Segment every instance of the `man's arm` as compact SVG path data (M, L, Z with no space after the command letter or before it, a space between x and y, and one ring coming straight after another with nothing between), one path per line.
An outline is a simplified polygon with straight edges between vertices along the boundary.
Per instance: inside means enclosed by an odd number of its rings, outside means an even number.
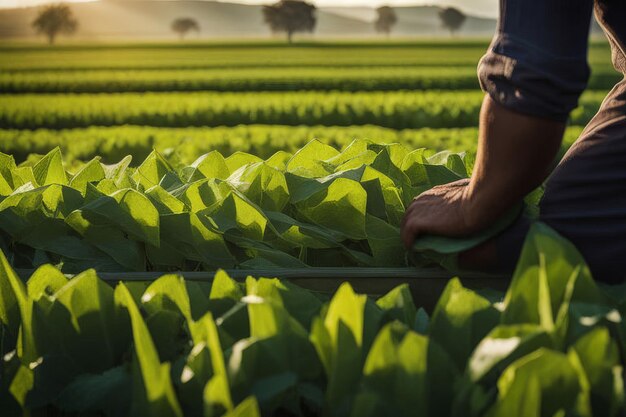
M407 210L402 226L402 239L408 248L421 233L455 237L471 235L488 226L546 178L562 139L566 121L586 86L589 75L587 60L588 36L593 0L500 0L501 12L496 35L489 49L479 65L478 73L482 88L487 94L481 114L477 162L471 179L435 188L419 196Z
M467 194L469 199L476 207L470 207L470 222L480 228L486 226L540 185L546 179L550 172L561 144L566 123L529 116L509 110L493 101L490 97L486 95L481 112L478 149L477 158Z
M548 175L560 146L566 123L521 114L507 109L486 95L481 112L477 159L471 179L436 188L423 194L408 208L402 227L402 237L406 248L411 247L416 237L423 234L454 236L463 236L470 235L483 229L496 220L531 191L541 184Z

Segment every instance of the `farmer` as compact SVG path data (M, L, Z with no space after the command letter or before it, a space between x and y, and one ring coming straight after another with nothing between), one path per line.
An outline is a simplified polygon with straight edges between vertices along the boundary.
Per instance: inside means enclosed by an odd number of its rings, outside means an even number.
M569 0L501 0L501 13L496 35L488 51L479 64L478 73L482 88L486 93L481 111L477 159L471 179L438 187L419 196L407 210L402 227L402 239L409 248L417 236L425 234L459 237L473 234L489 226L547 178L561 144L568 117L586 86L590 75L587 63L588 36L593 9L611 43L614 67L621 73L626 73L626 0L595 0ZM574 243L587 261L595 278L607 282L622 282L626 276L626 80L618 83L608 95L599 111L547 180L545 194L540 204L540 220ZM513 271L531 223L521 216L509 229L491 241L460 256L460 267L488 270Z

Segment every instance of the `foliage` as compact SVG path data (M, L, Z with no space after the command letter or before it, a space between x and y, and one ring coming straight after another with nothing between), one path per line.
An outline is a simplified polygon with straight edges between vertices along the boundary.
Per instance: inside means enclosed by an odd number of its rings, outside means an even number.
M316 8L313 4L308 3L302 0L281 0L272 5L264 5L262 11L264 20L270 27L272 32L286 32L288 41L291 44L294 33L299 32L313 32L317 21L315 14Z
M173 21L171 27L174 32L178 34L181 40L191 31L200 32L200 27L197 21L192 18L186 17L184 18L178 18Z
M233 68L134 70L85 70L17 71L0 73L0 93L89 93L193 91L257 92L270 91L382 91L439 89L446 90L479 89L475 65L460 67L420 66L393 66L337 67L329 66L319 67L301 67ZM596 90L607 90L612 88L619 79L619 75L611 68L597 67L590 80L589 87Z
M62 149L67 169L76 168L84 161L99 157L103 163L112 164L130 155L134 158L130 166L137 166L155 149L173 163L190 164L203 154L216 150L227 156L239 151L253 154L265 160L278 151L294 153L313 139L337 148L346 148L356 137L381 143L400 143L410 148L426 148L430 151L437 152L447 150L475 155L478 135L478 128L396 130L374 126L329 127L318 126L242 125L234 127L196 128L156 128L143 126L91 127L85 129L51 130L0 130L0 149L13 156L18 164L27 161L32 164L37 160L35 154L43 155L58 147ZM562 153L579 137L583 127L573 126L566 129Z
M215 150L199 158L190 166L173 166L158 153L153 151L136 169L129 168L130 156L115 165L104 165L94 158L73 175L64 170L60 149L56 148L33 165L16 166L12 157L0 153L0 227L12 262L21 267L31 268L48 262L58 264L65 272L77 272L88 266L101 271L189 270L235 267L248 268L326 266L403 266L407 263L399 237L399 226L407 204L420 192L467 176L468 170L461 156L447 152L427 158L423 149L413 151L399 144L382 145L355 140L341 152L317 141L312 141L292 155L281 150L265 161L255 156L239 152L225 158Z
M443 25L446 28L453 34L461 28L465 22L467 18L465 14L457 8L452 7L448 7L440 11L439 15Z
M32 26L38 33L42 33L47 37L49 44L54 44L56 37L60 34L73 34L78 28L78 22L73 15L70 7L65 4L61 3L46 6L40 10L36 19L32 22Z
M472 91L434 91L425 92L403 91L385 93L379 92L361 92L355 93L333 92L243 93L162 93L126 94L4 95L0 101L0 126L11 129L66 128L87 127L92 125L111 126L130 124L164 127L217 126L234 126L242 124L321 125L331 126L376 125L395 129L468 127L476 126L484 94L478 90ZM594 116L605 96L603 92L587 92L582 96L579 107L571 115L571 124L584 125Z
M127 42L105 43L101 42L95 43L82 42L63 45L53 49L34 44L4 42L0 46L0 53L4 59L0 61L0 69L5 71L92 70L147 70L208 69L212 68L231 69L251 68L268 69L283 67L317 68L332 67L356 68L383 67L441 67L474 68L488 47L489 40L459 40L449 41L411 39L387 41L328 41L300 42L291 46L279 41L220 42L215 40L185 44L161 43L131 43ZM592 40L589 46L589 62L594 73L599 71L606 72L611 68L611 52L608 42Z
M41 267L23 284L0 251L0 320L3 358L0 370L0 403L5 416L45 412L49 415L259 416L263 415L324 416L545 416L564 415L613 417L624 414L623 363L625 345L623 289L599 287L591 278L584 261L572 245L543 224L534 225L507 293L486 298L462 286L458 279L450 280L431 317L414 305L408 286L402 285L376 300L358 294L345 282L330 299L276 279L249 277L241 284L219 271L211 283L186 281L177 275L166 275L151 283L121 283L109 287L91 269L69 279L49 264Z
M388 6L382 6L376 9L377 14L377 18L375 22L375 27L377 32L385 33L385 34L389 35L393 27L397 22L397 17L394 9Z

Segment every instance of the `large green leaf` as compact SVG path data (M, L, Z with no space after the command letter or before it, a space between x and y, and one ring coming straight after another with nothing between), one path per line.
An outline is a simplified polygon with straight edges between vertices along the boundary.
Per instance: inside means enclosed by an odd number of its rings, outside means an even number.
M182 417L182 411L176 397L170 377L170 364L161 364L158 353L147 327L133 298L124 284L120 284L116 289L116 299L127 308L131 323L134 343L135 359L137 366L135 387L141 387L141 390L133 390L133 401L131 411L134 415L173 416Z
M452 393L452 389L457 373L445 354L439 348L425 337L409 331L406 327L396 322L385 326L378 335L369 353L363 369L363 377L360 391L356 399L351 416L361 416L394 415L398 416L429 415L445 416L449 414L449 404L447 400Z
M54 302L49 313L52 320L58 321L57 328L66 353L76 362L85 373L100 373L115 366L121 359L129 343L130 328L123 316L123 312L115 302L113 289L97 277L95 271L89 270L77 276L71 280L54 294Z
M564 354L546 349L540 349L516 361L507 368L498 382L498 398L496 402L486 415L490 417L503 416L553 416L558 412L571 413L575 408L577 399L581 388L576 372Z
M96 183L106 178L106 173L99 160L100 159L95 158L83 166L72 178L70 182L70 186L79 190L84 194L86 191L88 183Z
M21 319L21 314L26 310L27 296L25 287L10 265L4 253L0 250L0 320L4 329L10 333L3 335L7 340L7 344L13 348L16 341ZM3 352L8 350L3 348Z
M289 200L289 194L285 177L283 173L263 162L258 163L246 166L236 171L228 178L228 182L250 200L264 210L281 211L285 206Z
M169 163L164 159L162 155L155 151L154 150L136 170L132 176L132 178L136 183L136 184L144 189L148 189L160 183L164 176L173 170Z
M481 340L495 327L499 320L499 312L493 307L489 301L470 290L464 288L458 279L453 279L447 286L439 300L433 314L429 329L429 336L436 342L448 353L459 371L464 371L471 353Z
M581 387L587 391L589 403L593 415L612 416L617 414L620 407L624 405L624 393L619 355L617 346L606 328L597 327L579 339L568 352L569 359L577 369L584 374L581 378Z
M366 217L367 195L364 189L358 182L347 179L338 178L329 185L327 189L317 193L308 199L296 205L303 217L312 222L341 232L352 239L360 240L366 237L365 229Z
M360 377L365 355L371 344L376 331L381 319L382 313L364 296L356 295L348 283L342 285L334 296L324 316L314 320L310 336L322 363L328 379L328 385L326 394L327 404L331 409L333 413L339 414L347 412L351 407L352 397L355 393L355 387Z
M42 186L54 184L67 185L68 183L67 175L63 166L63 162L60 148L57 147L51 151L33 166L33 171L34 177L38 185Z
M507 324L528 323L539 324L549 331L555 331L561 327L561 334L567 330L570 303L574 302L592 304L603 304L604 297L592 281L589 271L583 259L574 246L548 227L536 222L530 230L516 271L504 301L505 309L502 316L502 323Z

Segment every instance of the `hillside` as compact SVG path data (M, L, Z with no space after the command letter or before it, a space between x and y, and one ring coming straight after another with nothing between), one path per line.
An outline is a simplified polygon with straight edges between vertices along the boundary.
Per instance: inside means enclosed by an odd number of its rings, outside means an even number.
M262 19L261 6L196 0L107 0L88 3L78 3L71 6L80 23L80 28L76 37L90 39L125 38L169 38L173 36L170 30L170 23L175 17L190 16L198 20L202 29L201 37L266 37L271 35ZM375 36L372 22L375 15L375 9L364 7L352 8L323 8L318 11L318 25L314 36L327 37ZM438 17L439 7L417 6L396 8L399 22L394 33L401 36L424 35L445 35ZM36 36L29 23L34 20L38 8L25 8L0 10L0 38L24 38ZM473 17L469 17L460 35L490 35L495 27L495 21Z
M395 7L398 18L398 24L394 29L394 33L401 36L422 35L440 35L447 36L448 32L442 27L439 15L441 8L437 6L411 6L407 7ZM468 16L466 21L458 35L478 36L482 35L489 36L494 33L496 22L494 19L489 19L472 16ZM376 12L374 8L353 7L337 7L335 8L324 8L326 12L332 13L349 18L366 22L373 22L376 17Z

